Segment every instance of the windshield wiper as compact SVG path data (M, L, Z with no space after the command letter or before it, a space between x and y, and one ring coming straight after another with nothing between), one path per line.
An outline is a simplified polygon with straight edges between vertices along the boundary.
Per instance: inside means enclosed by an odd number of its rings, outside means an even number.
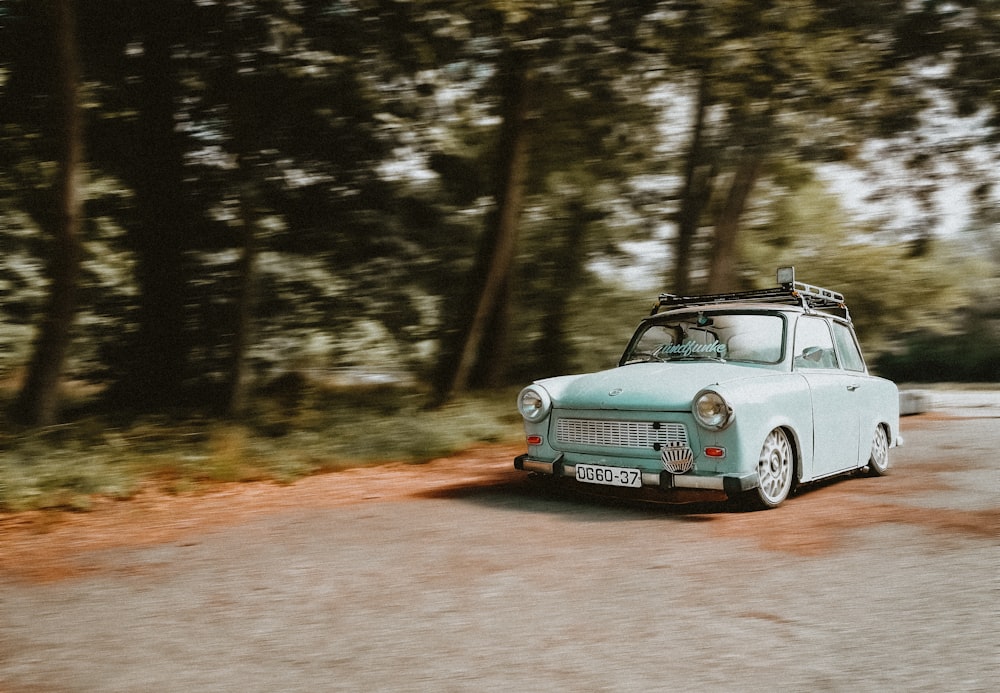
M626 361L624 365L629 365L638 363L661 362L665 362L667 359L660 355L651 353L641 353L643 354L634 355Z
M699 355L669 355L662 359L664 361L713 361L721 363L728 363L725 359L719 356Z

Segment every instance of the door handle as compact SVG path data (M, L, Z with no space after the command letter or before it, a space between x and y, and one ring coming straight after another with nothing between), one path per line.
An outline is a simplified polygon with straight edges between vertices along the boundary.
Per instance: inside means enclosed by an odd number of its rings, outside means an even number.
M858 384L849 384L851 385L847 385L847 390L852 392L858 389L861 386Z

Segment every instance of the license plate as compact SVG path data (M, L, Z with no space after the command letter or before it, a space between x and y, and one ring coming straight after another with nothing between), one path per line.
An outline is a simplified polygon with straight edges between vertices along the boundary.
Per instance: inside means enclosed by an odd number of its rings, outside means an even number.
M637 469L624 468L582 464L577 464L576 469L576 480L585 483L600 484L613 486L639 488L642 486L641 471Z

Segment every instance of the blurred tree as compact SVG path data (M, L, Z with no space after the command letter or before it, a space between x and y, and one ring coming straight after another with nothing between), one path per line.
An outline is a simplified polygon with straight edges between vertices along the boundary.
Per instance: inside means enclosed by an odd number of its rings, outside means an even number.
M685 295L691 292L692 247L710 199L715 182L718 164L709 153L707 116L710 107L709 78L703 67L697 74L697 89L694 101L694 111L690 142L685 157L683 187L679 194L680 202L676 217L677 230L674 245L674 260L671 273L667 283L675 294Z
M110 354L119 367L113 397L134 407L159 409L192 403L239 410L246 382L247 356L264 352L252 342L288 341L289 325L306 332L352 324L361 315L377 314L377 303L404 304L406 294L390 293L391 277L404 277L399 261L405 259L407 231L392 222L398 195L377 171L393 147L393 135L378 125L379 88L407 70L396 66L400 40L393 24L408 5L386 1L363 13L356 4L248 2L133 4L106 0L90 18L95 35L109 34L116 39L91 47L106 111L94 130L95 159L136 191L135 215L126 226L138 259L141 292L137 331ZM295 270L296 257L319 260L327 287ZM262 298L255 308L269 318L252 341L253 296ZM399 307L382 313L383 321L412 319ZM360 288L370 281L384 282L377 293ZM265 273L256 274L254 258L264 259Z
M762 176L773 176L782 158L794 161L832 161L846 159L864 138L912 129L928 99L909 78L914 56L899 51L901 26L907 25L912 8L906 3L893 0L826 0L807 3L779 0L765 3L730 1L677 3L657 27L669 60L693 86L694 116L679 210L671 284L683 292L690 286L691 243L710 212L714 229L708 262L707 290L722 291L738 288L743 282L737 271L737 239L743 214Z
M116 401L147 410L206 404L239 411L250 372L270 374L310 366L424 372L437 365L432 379L439 399L467 387L499 385L514 375L572 369L586 330L584 288L606 291L593 269L626 267L625 246L674 231L673 290L706 283L716 288L749 283L755 243L785 238L775 219L785 196L807 195L815 162L855 162L873 141L929 171L949 146L978 154L982 187L988 188L994 152L982 136L996 133L997 18L988 1L885 0L561 2L480 0L196 1L92 0L79 16L90 189L87 202L82 325L104 362L87 361L79 371L115 382ZM57 140L48 51L54 35L31 0L0 1L1 195L0 287L5 289L3 348L42 310L33 258L54 257L34 228L50 229ZM942 122L968 114L984 126L927 146L915 133L925 125L928 104L954 104ZM938 251L915 230L905 254L869 251L888 261L925 267ZM926 200L936 183L928 174L911 183ZM985 210L996 198L984 188L979 197ZM852 248L852 231L832 244Z
M527 122L531 87L526 56L516 48L509 48L500 69L500 105L501 129L497 152L495 206L483 236L479 257L471 275L469 297L470 314L462 316L458 331L457 360L452 364L453 355L449 353L436 396L438 403L446 401L452 394L466 389L473 369L480 361L482 346L492 319L494 331L502 334L504 327L495 323L502 315L518 232L528 160L529 135ZM491 360L495 369L498 365L497 353ZM497 344L503 340L494 336L492 343Z
M219 69L219 93L222 103L227 104L231 123L231 146L236 160L234 176L238 202L232 217L242 240L236 270L238 281L233 302L235 306L229 364L222 399L222 409L228 416L239 416L247 408L249 383L248 366L248 353L254 334L257 237L259 232L258 210L260 206L259 185L254 173L252 162L257 160L253 145L251 90L239 88L242 72L240 56L245 33L237 30L253 20L239 2L223 2L220 15L221 55Z
M934 320L922 320L898 325L887 340L887 348L880 354L876 364L880 373L897 381L914 382L957 381L1000 382L1000 205L994 204L990 207L979 206L967 229L936 240L932 253L921 260L937 270L931 280L938 284L950 282L962 290L964 300L954 305L949 313L936 315ZM923 292L927 283L927 277L905 277L911 290Z
M961 276L976 276L981 273L960 254L942 248L937 256L911 258L907 246L881 239L871 229L849 223L850 216L839 201L816 180L802 183L791 193L774 197L759 225L748 225L742 238L740 251L749 266L772 268L794 264L798 278L807 282L844 291L860 339L864 340L866 353L877 354L892 346L895 336L912 330L915 325L936 326L945 331L951 329L952 318L969 300L968 288L961 280ZM754 289L774 285L774 274L757 275ZM953 272L942 271L941 264L953 267Z
M444 332L433 401L440 403L471 385L499 386L509 369L508 358L509 281L520 221L522 189L526 182L537 191L551 171L569 167L601 167L598 157L616 117L627 117L622 98L610 98L622 70L641 56L626 49L634 44L635 31L651 3L635 3L626 8L597 1L582 3L523 2L519 3L481 2L469 3L465 15L492 18L492 35L476 39L489 42L497 56L495 90L500 121L496 150L488 154L494 163L492 196L494 207L481 240L479 256L466 280L457 323ZM564 123L551 117L571 101L580 110ZM582 212L563 232L580 241ZM583 260L569 264L574 271L584 268ZM559 280L572 286L574 276L562 276ZM635 113L645 113L641 107L628 103ZM560 248L558 240L551 247Z
M51 137L57 170L51 185L51 205L54 213L43 217L43 225L49 228L52 240L49 252L49 297L37 335L27 375L12 412L14 418L31 425L49 426L57 421L61 378L76 310L76 292L81 253L80 224L82 201L80 184L83 140L82 121L78 99L80 68L76 45L75 0L53 0L40 9L52 27L42 44L52 50L43 55L43 63L52 73L52 80L45 79L31 90L37 97L51 102L54 126L46 135Z
M588 236L596 235L595 224L607 216L603 211L588 204L587 195L594 188L585 181L581 189L574 190L569 184L562 188L565 208L558 218L548 220L549 231L556 229L547 251L550 276L544 284L547 288L538 297L540 317L536 321L545 327L538 336L529 342L522 337L523 341L530 343L532 358L523 358L519 370L531 369L531 373L515 373L522 379L526 377L536 378L564 374L574 371L573 315L579 295L589 295L591 283L586 279L586 264L588 257ZM552 240L559 244L551 247Z
M141 41L135 78L124 85L134 107L135 117L125 116L129 124L119 155L125 179L135 190L137 218L128 228L129 241L137 256L137 278L140 287L137 330L128 366L115 388L115 398L133 407L156 409L180 404L188 355L185 306L189 288L185 259L186 237L199 219L185 184L185 143L178 122L183 92L175 51L191 38L194 19L186 2L166 0L160 2L135 4L130 11L134 24L136 40Z

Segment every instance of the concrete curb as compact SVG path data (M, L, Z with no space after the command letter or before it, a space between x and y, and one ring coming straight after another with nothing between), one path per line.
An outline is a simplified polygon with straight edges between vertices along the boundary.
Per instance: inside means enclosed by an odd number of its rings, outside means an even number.
M901 415L913 415L934 411L949 415L970 418L1000 418L1000 390L901 390L899 394Z
M906 416L924 413L929 410L930 406L929 398L925 392L917 390L899 391L900 415Z

